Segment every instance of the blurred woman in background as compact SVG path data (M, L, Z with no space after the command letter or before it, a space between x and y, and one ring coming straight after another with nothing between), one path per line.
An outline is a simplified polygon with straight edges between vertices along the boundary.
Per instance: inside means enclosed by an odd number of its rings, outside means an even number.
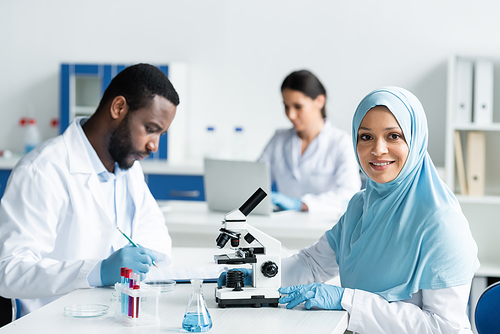
M272 193L272 202L283 209L316 212L331 212L340 216L345 210L347 203L354 194L360 190L361 184L358 167L354 153L351 148L350 137L347 133L335 127L327 118L325 106L327 94L325 88L315 75L306 70L293 72L286 77L281 87L285 112L292 124L293 128L277 130L258 160L269 164L271 172L271 178L278 190Z

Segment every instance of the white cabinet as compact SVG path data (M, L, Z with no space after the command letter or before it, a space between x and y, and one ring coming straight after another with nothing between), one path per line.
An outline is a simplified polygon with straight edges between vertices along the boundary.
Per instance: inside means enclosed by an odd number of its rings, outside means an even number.
M448 185L458 196L460 202L500 204L500 139L500 93L494 81L499 78L500 55L496 57L482 56L469 56L455 55L449 58L448 69L447 106L445 155L445 180ZM483 167L484 171L481 176L484 183L484 194L473 196L464 191L464 184L460 182L460 175L467 177L471 175L471 169L468 162L474 167ZM484 159L469 160L477 154L481 155L482 146L471 146L468 138L471 132L476 132L485 139L484 152ZM457 163L456 154L456 131L459 135L463 156L463 164ZM463 167L463 173L459 173Z
M500 244L498 240L500 233L500 89L500 56L486 56L454 55L449 60L448 66L446 132L445 155L445 180L449 187L456 193L464 214L468 219L471 231L478 247L478 257L482 265L475 274L472 287L470 303L472 326L475 334L474 314L475 306L480 294L491 280L496 280L500 275ZM484 194L477 196L463 194L459 179L460 165L456 158L457 131L462 145L464 174L471 173L467 168L467 159L477 154L475 146L469 153L468 134L477 131L484 139L484 158L479 161L472 162L484 167L483 179L484 183ZM479 62L489 68L485 81L478 82L483 74L484 67L478 69L475 65ZM480 113L479 117L474 117L476 111Z

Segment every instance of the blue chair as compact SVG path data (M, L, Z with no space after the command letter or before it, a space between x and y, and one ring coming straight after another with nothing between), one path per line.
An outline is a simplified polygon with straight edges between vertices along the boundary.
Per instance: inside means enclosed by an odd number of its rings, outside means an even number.
M15 299L11 299L5 298L0 296L0 327L4 326L13 321L20 318L21 309L19 300Z
M0 296L0 327L1 327L11 322L13 318L13 312L11 299L4 298Z
M475 311L475 323L478 334L500 334L500 281L487 287L478 300Z

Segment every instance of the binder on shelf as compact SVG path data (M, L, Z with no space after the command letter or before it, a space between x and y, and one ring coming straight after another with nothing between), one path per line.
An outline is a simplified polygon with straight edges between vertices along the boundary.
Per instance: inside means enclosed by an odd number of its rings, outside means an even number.
M493 121L493 77L494 70L492 61L479 59L475 61L474 76L474 89L473 120L474 123L484 125L491 124Z
M484 196L485 180L485 133L480 131L469 131L467 141L467 180L468 192L470 196Z
M461 139L459 131L455 131L454 136L455 153L457 173L459 182L460 190L461 195L467 195L468 193L466 177L465 168L465 164L463 154Z
M472 109L473 87L473 62L472 60L457 58L456 66L455 109L455 120L456 124L470 124L472 121Z

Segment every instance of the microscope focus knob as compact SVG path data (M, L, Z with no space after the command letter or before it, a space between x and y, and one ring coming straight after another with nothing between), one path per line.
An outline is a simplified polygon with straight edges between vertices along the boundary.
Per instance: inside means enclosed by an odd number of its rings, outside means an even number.
M264 276L270 278L271 278L277 275L278 271L278 267L276 263L272 261L268 261L264 263L263 263L261 267L261 271Z

